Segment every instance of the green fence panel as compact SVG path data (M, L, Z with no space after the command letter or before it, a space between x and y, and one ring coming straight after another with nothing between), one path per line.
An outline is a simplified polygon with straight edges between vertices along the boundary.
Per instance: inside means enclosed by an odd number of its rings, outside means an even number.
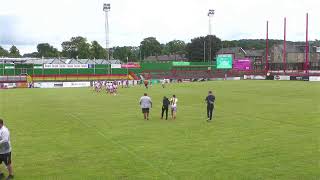
M44 75L59 75L59 69L44 69Z
M14 76L15 74L15 69L5 69L4 72L6 73L3 73L7 76Z
M127 74L127 69L112 69L112 74Z
M33 75L34 71L33 73L33 69L27 69L27 74L29 75Z
M77 72L79 71L76 69L60 69L60 75L66 75L75 74L79 74Z
M42 69L34 69L34 75L42 75L43 71Z
M168 62L164 63L141 63L141 67L143 71L148 70L161 70L166 71L171 70L172 66L172 63L170 62L166 63Z
M86 75L90 74L94 74L94 68L89 68L87 69L80 69L78 70L78 74L86 74Z
M108 74L108 70L106 69L97 69L95 70L96 74Z

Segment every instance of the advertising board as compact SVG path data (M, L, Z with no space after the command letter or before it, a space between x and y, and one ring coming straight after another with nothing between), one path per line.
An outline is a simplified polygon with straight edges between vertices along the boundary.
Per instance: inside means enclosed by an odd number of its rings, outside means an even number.
M309 81L316 82L320 82L320 76L310 76L309 79Z
M219 54L217 57L216 61L217 63L217 69L232 69L232 67L233 55L231 54Z
M87 68L90 66L87 64L44 64L43 68L46 69L82 69Z
M251 60L249 59L235 59L233 63L233 69L238 70L250 70L252 69Z

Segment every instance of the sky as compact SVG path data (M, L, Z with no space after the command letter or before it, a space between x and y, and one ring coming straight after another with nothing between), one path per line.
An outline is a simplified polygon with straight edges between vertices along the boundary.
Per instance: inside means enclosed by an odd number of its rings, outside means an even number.
M11 45L16 45L22 54L36 51L36 45L40 43L49 43L61 50L61 43L75 36L84 36L90 41L96 40L105 47L105 17L102 9L103 3L111 3L111 9L109 13L110 37L110 46L138 46L143 39L150 36L155 37L161 43L166 43L175 39L190 42L191 38L208 35L209 31L209 20L207 14L209 9L216 9L212 21L212 33L223 40L254 39L264 39L266 31L266 21L269 20L269 39L283 39L283 19L287 16L287 40L300 41L305 41L305 25L306 13L309 13L309 40L320 39L320 18L320 11L318 11L320 4L319 0L269 0L265 1L259 0L147 0L33 0L0 0L0 46L9 49Z

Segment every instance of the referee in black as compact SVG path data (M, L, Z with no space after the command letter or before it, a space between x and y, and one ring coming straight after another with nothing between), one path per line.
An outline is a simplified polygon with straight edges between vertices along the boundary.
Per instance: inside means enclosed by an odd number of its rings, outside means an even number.
M163 100L162 111L161 115L161 119L163 119L164 113L165 111L166 115L166 121L168 118L168 110L170 103L169 99L165 96L164 96Z
M215 97L212 92L213 91L209 91L208 94L208 95L205 100L207 104L207 119L208 117L207 121L210 122L212 121L213 112L214 108Z

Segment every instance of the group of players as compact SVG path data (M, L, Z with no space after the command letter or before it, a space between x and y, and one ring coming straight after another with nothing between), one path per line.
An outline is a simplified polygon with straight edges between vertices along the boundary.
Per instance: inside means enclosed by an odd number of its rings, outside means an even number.
M95 93L96 92L101 92L104 88L105 90L108 94L114 95L117 95L118 86L117 81L109 82L111 81L96 81L93 86L94 86Z
M128 88L129 87L129 83L128 79L127 81L107 81L101 80L103 81L97 81L92 84L92 86L95 92L100 92L104 90L109 94L113 95L117 95L118 86L120 85L120 86ZM152 87L152 81L148 80L141 80L136 83L140 84L144 84L145 88L147 89L151 87ZM161 81L162 88L165 88L165 84L168 83L165 79Z

